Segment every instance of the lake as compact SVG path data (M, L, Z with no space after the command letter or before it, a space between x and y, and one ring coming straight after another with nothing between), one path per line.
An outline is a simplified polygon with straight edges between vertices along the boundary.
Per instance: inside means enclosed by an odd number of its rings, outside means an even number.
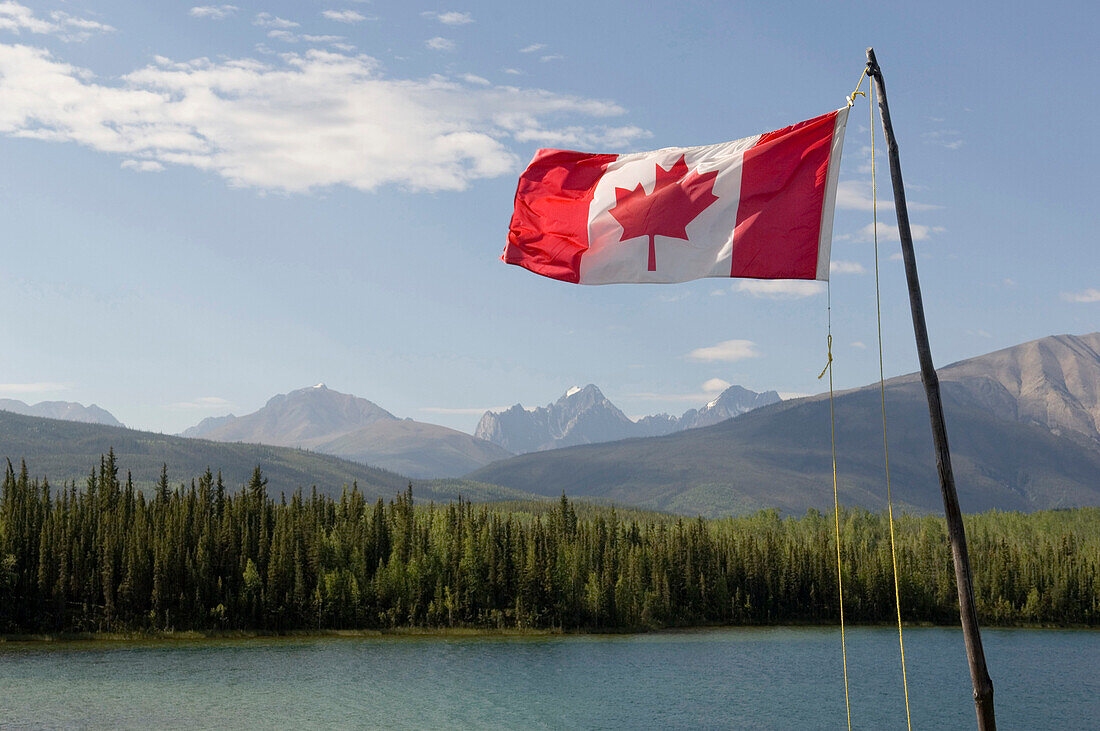
M0 726L11 727L151 728L179 727L578 728L840 728L846 726L838 628L732 628L626 635L314 638L126 642L0 643ZM1100 726L1100 631L984 630L983 637L996 692L997 719L1001 728L1095 728ZM905 632L913 728L975 728L975 717L961 633L954 629L914 628ZM848 631L848 659L853 728L906 728L896 630L857 628Z

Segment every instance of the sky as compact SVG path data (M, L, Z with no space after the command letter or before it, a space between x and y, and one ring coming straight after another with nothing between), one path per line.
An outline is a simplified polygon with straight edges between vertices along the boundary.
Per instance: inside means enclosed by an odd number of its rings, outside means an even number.
M484 409L547 404L573 385L596 384L631 417L699 407L729 383L789 395L821 392L829 295L814 283L708 279L676 285L576 286L539 277L500 261L518 175L540 146L615 153L720 142L774 129L839 108L854 88L873 44L884 73L906 184L934 359L941 365L1047 335L1100 330L1098 164L1095 30L1100 11L1090 3L914 3L726 2L392 3L342 0L219 4L1 1L0 28L0 397L97 403L131 427L176 433L208 416L250 413L274 395L318 383L374 401L397 415L472 431ZM855 388L878 378L867 100L858 99L849 119L835 218L831 294L836 386ZM917 369L881 136L878 161L883 334L887 377Z

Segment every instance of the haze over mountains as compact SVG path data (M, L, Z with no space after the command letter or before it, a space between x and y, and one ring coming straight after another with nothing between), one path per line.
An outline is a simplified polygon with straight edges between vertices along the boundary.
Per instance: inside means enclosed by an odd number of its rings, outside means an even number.
M338 498L345 487L357 483L360 491L369 501L388 500L404 490L410 480L405 476L318 452L258 444L222 443L109 426L22 415L0 410L0 465L10 458L17 472L23 460L32 476L47 477L54 489L70 482L82 487L90 470L99 466L101 456L113 448L123 481L130 475L138 489L151 489L165 463L171 485L186 484L209 468L222 474L227 489L234 490L245 484L258 464L269 481L268 492L277 498L280 493L289 494L300 488L308 494L313 485L320 492ZM517 491L465 481L418 481L415 488L418 499L442 501L454 500L460 495L471 501L528 499L533 496Z
M396 472L416 479L455 478L513 454L579 444L612 441L630 436L651 436L716 422L779 398L775 392L758 394L733 385L708 404L678 417L661 414L632 421L593 385L571 389L555 403L529 412L518 405L500 415L487 411L479 427L479 435L472 436L443 426L400 418L371 401L319 385L272 397L261 409L243 416L230 415L207 418L181 433L182 437L307 449ZM16 413L70 421L122 426L113 416L99 407L67 402L44 402L31 407L20 401L1 400L0 408ZM483 430L493 438L479 438Z
M780 398L773 392L759 394L734 386L700 409L692 409L679 418L663 414L632 421L593 385L571 389L553 404L528 411L518 405L500 414L486 412L474 436L441 426L397 417L371 401L319 385L272 397L264 407L249 415L208 418L181 434L186 437L198 437L224 442L248 442L309 449L380 467L421 479L456 477L521 452L551 449L561 446L611 441L631 436L651 436L718 421Z
M823 395L763 407L718 425L656 437L527 454L480 469L470 478L549 496L565 493L690 514L722 515L775 506L798 513L809 507L828 509L832 502L828 397ZM1030 510L1100 504L1100 333L1048 337L949 365L939 371L956 480L963 510ZM942 511L926 404L918 376L910 374L887 381L891 476L896 505L924 512ZM835 401L840 499L847 504L878 510L886 506L878 384L839 393Z
M776 392L755 393L739 386L731 386L702 408L689 410L679 417L662 414L647 416L634 422L603 395L597 386L590 384L582 388L574 386L554 403L527 411L520 403L502 412L487 411L478 424L474 436L498 445L511 452L521 454L583 444L591 444L635 437L658 436L688 429L711 425L780 400Z
M45 401L29 405L17 399L0 399L0 410L28 416L32 416L85 423L93 423L119 427L124 426L111 413L94 404L87 406L75 402L55 401Z
M329 389L323 383L275 396L262 409L241 417L231 416L208 419L182 433L186 437L197 437L223 442L247 442L308 449L379 467L417 478L454 477L511 455L508 451L459 431L432 424L400 419L371 401Z
M152 480L164 460L178 478L189 478L207 467L227 469L227 481L243 481L258 462L288 489L318 483L333 489L355 478L381 494L413 478L466 477L417 488L428 496L558 496L562 494L688 514L722 515L775 507L794 512L832 506L828 396L779 402L776 392L757 394L734 385L704 407L676 417L661 414L632 421L593 385L570 389L554 403L528 411L521 406L484 415L476 436L395 416L375 403L319 385L275 397L251 415L208 418L178 438L98 424L67 423L54 418L113 419L105 410L76 404L0 402L2 408L43 409L49 419L0 411L0 444L12 460L27 458L34 472L59 480L83 477L98 455L113 446L138 481ZM992 508L1028 510L1100 504L1100 333L1048 337L949 365L939 370L961 504L967 512ZM924 394L916 373L887 381L891 470L896 504L903 509L939 512L940 502ZM845 503L878 510L886 504L878 385L838 393L835 405L840 496Z

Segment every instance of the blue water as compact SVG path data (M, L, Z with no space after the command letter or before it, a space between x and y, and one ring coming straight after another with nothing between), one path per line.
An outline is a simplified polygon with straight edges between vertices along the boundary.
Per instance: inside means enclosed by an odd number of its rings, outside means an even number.
M839 630L819 628L701 630L628 636L306 638L190 641L0 644L0 723L6 728L76 727L85 728L631 728L841 728L846 726ZM996 692L997 719L1002 729L1100 729L1100 631L985 630L983 637ZM905 631L913 728L974 728L975 718L961 634L957 630L920 628ZM848 632L849 676L853 728L906 728L896 630L859 627Z

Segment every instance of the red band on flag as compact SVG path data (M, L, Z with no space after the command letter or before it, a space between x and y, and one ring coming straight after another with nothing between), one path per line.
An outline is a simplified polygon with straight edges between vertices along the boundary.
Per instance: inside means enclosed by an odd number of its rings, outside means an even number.
M740 202L733 241L731 276L770 279L814 279L817 272L820 228L831 147L837 115L836 111L765 135L744 154Z
M519 179L504 261L554 279L579 284L607 284L623 282L678 282L707 277L828 280L833 210L847 108L774 132L711 145L662 149L616 156L557 150L540 150Z
M515 197L515 206L508 236L508 244L502 256L504 262L522 266L540 275L573 283L580 282L580 258L588 248L587 219L596 185L616 155L590 154L559 150L540 150L520 178Z

